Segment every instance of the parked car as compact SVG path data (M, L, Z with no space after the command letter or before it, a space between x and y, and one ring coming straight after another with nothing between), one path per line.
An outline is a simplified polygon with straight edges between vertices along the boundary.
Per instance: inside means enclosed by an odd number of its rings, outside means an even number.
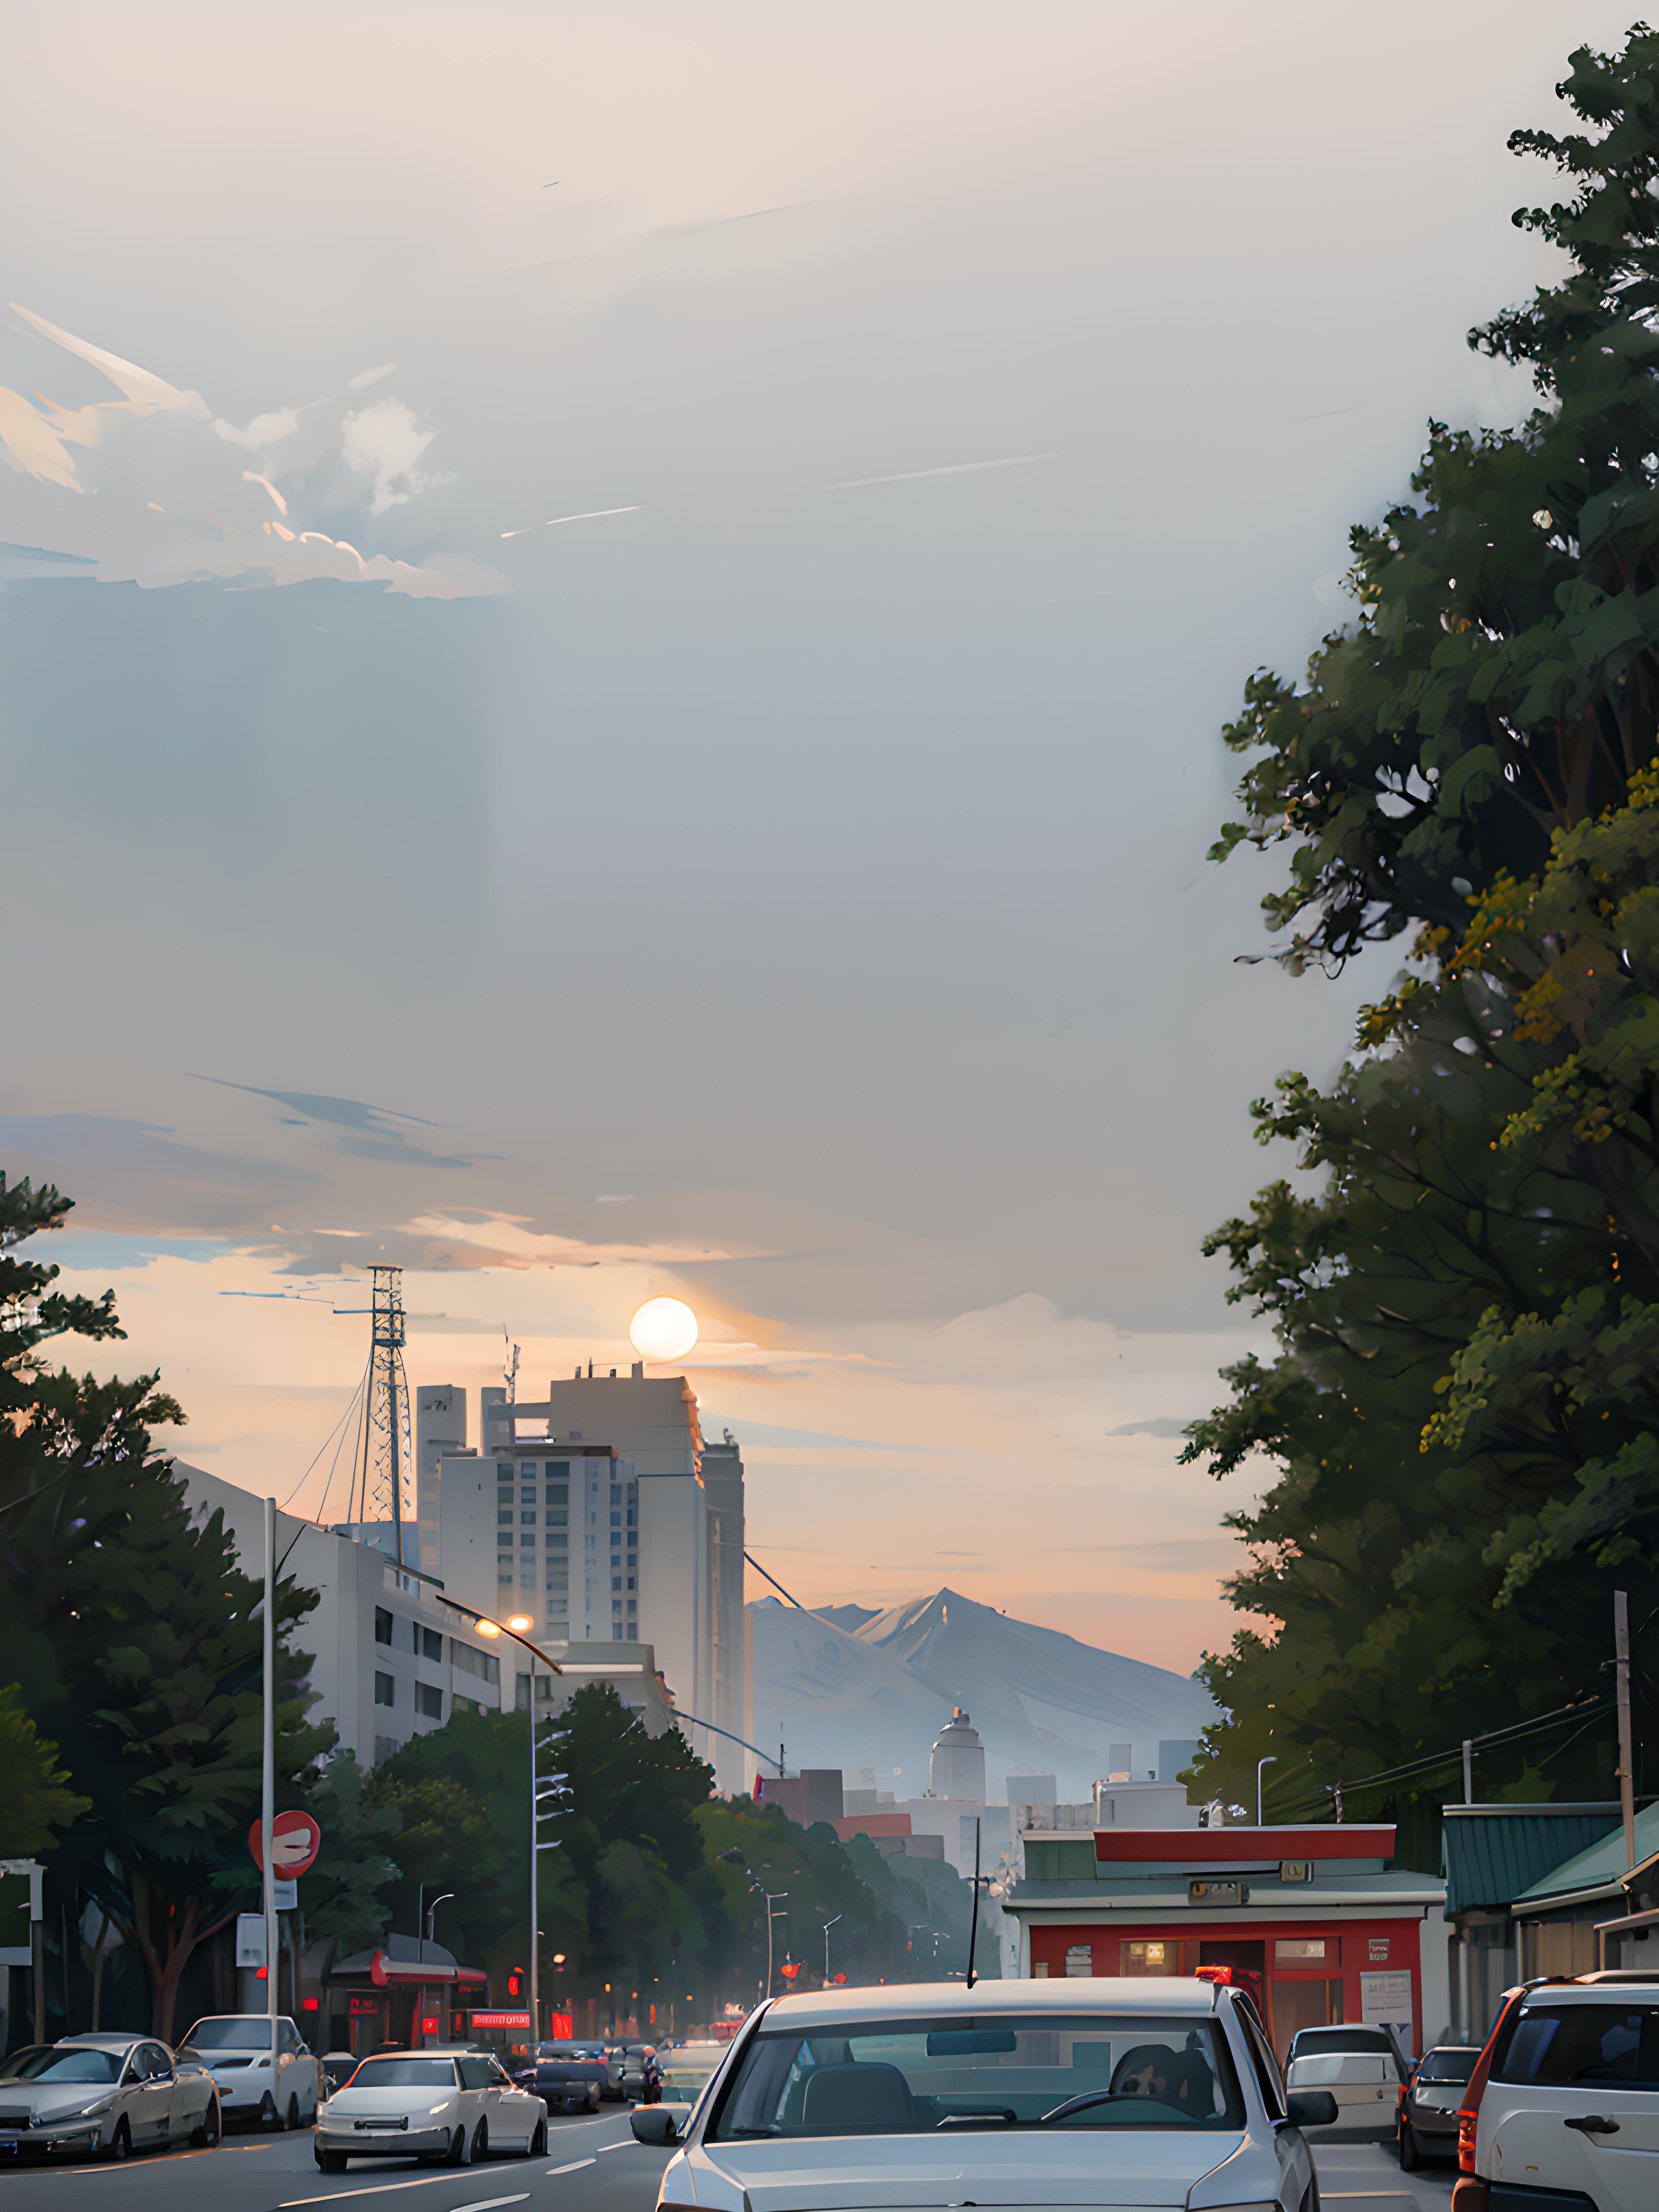
M1328 2089L1336 2100L1337 2113L1334 2129L1320 2132L1334 2139L1386 2141L1395 2131L1399 2094L1408 2071L1392 2035L1386 2027L1358 2024L1300 2030L1291 2039L1285 2079L1290 2090Z
M589 2046L542 2043L530 2064L516 2071L514 2078L520 2087L540 2097L548 2112L577 2111L597 2113L603 2097L608 2094L611 2071L605 2057Z
M409 2156L422 2163L469 2164L495 2150L531 2158L545 2152L547 2110L541 2099L517 2087L492 2053L447 2046L364 2058L346 2085L328 2098L319 2111L313 2140L316 2161L325 2172L343 2172L352 2157Z
M1188 1978L1159 1982L1101 1978L1060 1983L942 1984L837 1989L779 1999L760 2008L722 2058L699 2106L636 2108L631 2127L637 2141L678 2144L661 2181L661 2203L732 2212L782 2197L799 2212L848 2204L850 2176L859 2200L874 2204L1009 2203L1009 2188L1030 2204L1128 2203L1300 2212L1316 2200L1312 2158L1300 2130L1334 2116L1334 2099L1322 2090L1286 2099L1272 2051L1242 1992Z
M1459 2162L1462 2171L1453 2196L1456 2212L1507 2212L1508 2205L1572 2208L1577 2212L1650 2212L1659 2199L1659 1979L1624 1972L1538 1983L1511 1992L1473 2073L1460 2114Z
M196 2021L179 2046L180 2057L202 2066L216 2081L227 2122L242 2119L279 2130L313 2124L325 2089L321 2067L291 2018L279 2015L274 2024L265 2014L210 2015Z
M1476 2045L1439 2045L1425 2052L1399 2091L1396 2117L1396 2150L1402 2170L1413 2170L1429 2155L1455 2157L1458 2130L1457 2113L1480 2053Z
M125 2032L68 2038L54 2045L24 2046L0 2063L0 2160L100 2154L120 2160L135 2150L162 2144L216 2144L222 2133L220 2100L212 2079L199 2068L179 2062L167 2045Z

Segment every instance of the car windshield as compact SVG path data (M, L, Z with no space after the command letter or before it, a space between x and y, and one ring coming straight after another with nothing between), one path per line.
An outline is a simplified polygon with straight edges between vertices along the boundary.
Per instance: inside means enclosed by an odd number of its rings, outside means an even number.
M198 2021L184 2039L181 2048L196 2051L233 2050L268 2051L271 2046L271 2023L266 2016L213 2016Z
M1056 2013L1045 2014L841 2023L832 2027L764 2029L750 2043L710 2121L708 2140L917 2133L1038 2124L1097 2128L1237 2130L1244 2124L1239 2087L1213 2018Z
M1419 2069L1418 2079L1430 2082L1464 2083L1469 2081L1480 2054L1477 2046L1437 2048L1425 2054Z
M1334 2053L1393 2056L1393 2046L1385 2031L1357 2027L1302 2030L1292 2039L1291 2058Z
M124 2054L100 2050L66 2048L58 2046L29 2046L15 2051L0 2065L0 2082L27 2081L71 2084L104 2084L118 2082L120 2077Z
M1506 2051L1494 2059L1494 2080L1550 2087L1645 2089L1659 2088L1659 2007L1627 2002L1528 2007L1519 2014Z
M363 2060L352 2077L350 2087L361 2089L374 2089L454 2086L456 2064L453 2059L415 2057L386 2057Z

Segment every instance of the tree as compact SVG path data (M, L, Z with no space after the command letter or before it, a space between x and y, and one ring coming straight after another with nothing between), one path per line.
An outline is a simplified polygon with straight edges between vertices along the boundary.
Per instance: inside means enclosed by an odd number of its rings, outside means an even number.
M1458 1738L1583 1703L1577 1738L1519 1735L1496 1759L1497 1780L1546 1790L1565 1772L1605 1789L1604 1726L1581 1727L1601 1697L1613 1570L1644 1613L1659 1603L1659 1504L1646 1369L1659 1324L1659 1022L1654 779L1659 711L1659 38L1639 26L1618 55L1576 52L1561 92L1589 131L1515 133L1512 148L1553 161L1577 186L1573 198L1516 216L1568 254L1566 277L1470 336L1492 355L1531 367L1542 404L1516 433L1432 431L1411 501L1352 534L1355 623L1323 641L1301 687L1258 674L1227 741L1253 757L1240 787L1245 813L1216 848L1290 846L1290 884L1265 903L1287 966L1340 963L1365 941L1417 932L1400 986L1361 1020L1358 1057L1326 1092L1295 1076L1256 1109L1261 1136L1291 1139L1325 1186L1310 1199L1279 1182L1210 1241L1277 1333L1279 1356L1231 1370L1232 1402L1194 1429L1188 1454L1224 1475L1265 1452L1279 1469L1260 1508L1229 1516L1255 1555L1229 1590L1256 1618L1205 1671L1233 1719L1211 1735L1206 1778L1240 1796L1269 1742L1280 1760L1268 1795L1281 1812L1357 1769L1418 1765L1389 1787L1429 1787Z
M143 1960L152 1986L154 2032L168 2036L179 1981L198 1947L236 1911L236 1899L214 1889L218 1874L256 1881L244 1837L260 1800L262 1588L240 1571L218 1514L198 1525L169 1461L155 1452L150 1429L183 1418L151 1376L105 1382L46 1366L39 1347L63 1333L106 1340L121 1335L111 1292L94 1301L52 1291L57 1267L14 1256L22 1240L60 1226L71 1204L53 1189L0 1181L0 1677L16 1683L23 1711L57 1741L66 1770L90 1801L49 1863L49 1883L76 1887L102 1905ZM316 1601L286 1581L278 1586L277 1753L279 1781L295 1787L331 1735L306 1724L307 1661L289 1648L290 1632Z
M90 1801L65 1787L69 1777L56 1761L57 1745L41 1739L33 1722L23 1710L16 1685L0 1689L0 1859L27 1856L48 1850L60 1839L60 1832L89 1808Z
M527 1719L522 1714L458 1707L444 1727L411 1740L378 1766L365 1785L364 1802L377 1812L396 1814L400 1826L397 1855L399 1876L386 1893L394 1924L418 1935L419 1884L425 1882L428 1900L445 1887L456 1893L443 1911L442 1940L466 1963L477 1964L509 1934L516 1945L527 1941Z
M402 1869L389 1854L398 1844L403 1816L397 1803L376 1804L368 1799L365 1778L352 1752L337 1752L305 1798L305 1807L319 1820L322 1838L318 1859L307 1878L306 1933L313 1941L330 1941L348 1955L380 1942L390 1924L392 1910L386 1893L400 1881Z

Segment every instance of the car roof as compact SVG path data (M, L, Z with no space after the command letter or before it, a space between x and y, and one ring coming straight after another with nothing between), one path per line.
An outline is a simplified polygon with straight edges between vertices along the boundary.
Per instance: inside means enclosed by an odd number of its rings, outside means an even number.
M157 2038L142 2033L131 2031L93 2031L59 2039L56 2046L70 2048L87 2047L110 2050L125 2050L138 2043L161 2040Z
M1539 2003L1603 2003L1628 1997L1650 1996L1659 2000L1659 1977L1638 1980L1603 1978L1573 1982L1539 1984L1522 1991L1522 2002L1528 2007Z
M767 2024L813 2025L896 2017L979 2017L988 2013L1028 2012L1033 2014L1151 2011L1209 2017L1217 2009L1216 1985L1192 1978L1075 1978L1062 1981L1006 1980L981 1982L970 1991L963 1982L848 1986L829 1991L801 1993L775 1999L766 2013Z

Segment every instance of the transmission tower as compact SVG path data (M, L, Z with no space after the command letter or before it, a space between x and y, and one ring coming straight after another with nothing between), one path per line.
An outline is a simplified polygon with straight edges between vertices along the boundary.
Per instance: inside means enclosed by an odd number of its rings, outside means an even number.
M399 1267L372 1266L371 1344L362 1426L357 1488L362 1521L390 1521L393 1531L395 1556L399 1565L404 1561L405 1471L412 1463L409 1388L402 1354L406 1334Z

